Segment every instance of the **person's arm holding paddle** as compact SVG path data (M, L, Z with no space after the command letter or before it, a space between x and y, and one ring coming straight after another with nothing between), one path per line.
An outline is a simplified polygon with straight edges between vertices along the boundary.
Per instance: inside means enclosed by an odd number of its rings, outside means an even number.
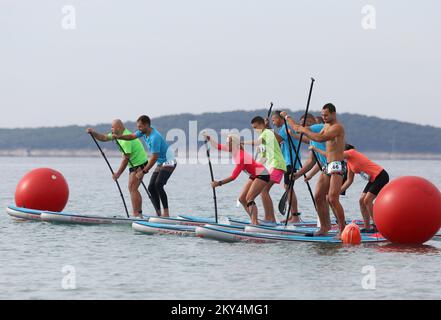
M118 180L119 178L125 170L126 169L130 159L130 154L126 154L124 155L123 156L123 160L118 170L114 173L112 175L113 180ZM90 134L99 141L101 142L105 142L112 141L113 139L113 134L110 134L106 135L96 132L91 128L89 128L85 131L89 134Z
M128 141L134 140L139 138L137 134L135 133L131 133L133 134L124 135L120 135L114 134L112 135L113 139L123 140Z
M346 191L352 184L353 183L355 174L350 170L348 170L347 178L346 182L342 185L341 192L341 193L345 193Z
M101 142L107 142L111 140L108 135L101 134L97 132L95 132L92 128L88 128L86 131L87 133L91 135L96 139Z
M290 127L293 128L299 125L287 112L283 111L280 114L287 122ZM297 140L300 140L300 135L293 131L294 130L289 129L289 132L291 136ZM302 142L307 144L311 141L308 138L303 135L302 140Z
M303 167L295 173L293 175L294 180L296 180L307 173L313 168L316 163L315 159L314 157L310 157L303 165Z
M123 159L118 170L112 175L115 181L119 179L119 178L126 169L129 163L130 159L130 154L124 154L123 157Z
M139 171L136 175L138 179L142 180L144 175L151 169L156 162L158 156L152 155L152 157L145 168L141 171ZM130 156L130 154L124 154L124 159L119 169L113 176L114 180L117 180L124 171L126 168L129 162ZM139 138L139 136L135 133L131 133L133 134L124 135L112 134L112 139L114 139L128 141L134 140Z
M294 130L289 130L290 136L292 136L294 139L299 140L300 140L300 135L293 131ZM304 135L303 134L302 141L303 143L308 144L310 143L310 139L309 139Z
M158 159L158 155L157 153L153 153L150 158L147 165L141 170L138 171L136 175L138 179L142 180L144 176L144 175L148 174L148 173L150 170L156 163Z
M307 182L311 180L318 172L322 171L322 168L316 163L314 167L305 175L304 181Z
M237 179L237 178L244 168L244 166L242 162L241 164L237 164L231 176L225 179L218 181L213 181L212 184L212 188L220 187L221 186L229 183Z
M303 127L298 125L298 126L293 129L296 130L296 131L302 133L312 140L318 142L325 142L333 139L341 135L342 135L343 127L342 129L341 125L337 125L333 126L327 130L322 130L321 132L317 133L312 132L309 128Z
M246 145L257 146L261 145L263 143L262 139L259 139L255 140L245 141L241 142L242 145Z
M209 142L211 146L217 149L217 150L229 152L229 150L227 146L225 145L223 145L218 142L213 138L209 136L206 132L203 132L202 134L205 140Z
M308 149L314 152L316 152L324 156L326 156L326 151L320 149L313 146L310 146Z

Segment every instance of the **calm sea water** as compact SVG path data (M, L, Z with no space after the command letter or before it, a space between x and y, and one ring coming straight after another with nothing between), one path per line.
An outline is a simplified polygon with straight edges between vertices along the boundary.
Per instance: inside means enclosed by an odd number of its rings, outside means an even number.
M440 272L441 242L431 241L424 246L402 247L388 244L353 246L354 247L303 243L253 244L228 244L189 237L139 235L126 226L95 226L53 225L48 223L15 221L3 212L0 217L0 299L402 299L441 299L441 277ZM1 173L0 200L3 208L12 203L16 184L25 173L36 167L50 167L61 171L69 182L70 198L66 211L107 216L117 215L124 216L123 208L116 188L102 159L98 158L71 159L63 158L0 158ZM212 197L208 167L203 165L186 165L180 164L167 187L173 213L209 217L213 215ZM441 187L441 168L436 161L391 161L378 161L389 170L392 177L404 175L420 175ZM236 199L245 179L243 175L237 182L217 190L220 216L246 217L241 209L236 207ZM342 201L349 218L359 218L358 196L365 184L359 177ZM297 183L296 189L304 219L314 218L311 201L304 183ZM63 290L63 268L67 267L75 271L75 290ZM216 178L224 178L232 171L230 165L214 165ZM376 288L364 289L362 283L367 281L366 275L375 276L375 282L368 282ZM280 186L274 189L273 198L278 201L283 191ZM145 196L145 212L152 209ZM119 159L111 159L112 164L117 167ZM125 187L128 178L124 177L120 180Z

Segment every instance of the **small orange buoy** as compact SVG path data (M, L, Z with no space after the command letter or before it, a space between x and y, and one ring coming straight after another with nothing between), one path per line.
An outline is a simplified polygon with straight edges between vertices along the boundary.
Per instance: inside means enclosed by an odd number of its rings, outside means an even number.
M347 225L341 235L341 237L343 244L351 244L356 245L361 243L361 235L359 227L353 222L353 223Z

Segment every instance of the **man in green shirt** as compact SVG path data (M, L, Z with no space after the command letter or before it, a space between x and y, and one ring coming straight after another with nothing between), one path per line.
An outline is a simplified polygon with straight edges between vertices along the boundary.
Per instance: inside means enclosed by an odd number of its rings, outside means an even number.
M283 177L287 169L286 163L278 140L272 130L268 129L265 121L262 117L258 116L253 118L251 122L253 129L261 135L259 137L257 141L244 142L244 144L250 144L256 146L262 146L263 152L265 155L266 162L264 164L270 174L270 181L262 192L261 195L265 213L265 220L269 222L276 222L273 202L270 196L270 190L274 184L280 184Z
M129 183L128 188L130 193L133 210L133 216L142 218L142 197L139 191L139 187L142 180L137 178L136 174L146 166L148 162L148 158L141 141L139 139L130 141L117 140L122 149L121 152L123 156L123 159L119 168L113 175L113 178L116 182L128 166L129 168ZM95 132L92 128L87 128L87 133L91 134L98 140L102 142L107 142L113 140L112 134L121 135L127 135L132 133L129 130L125 128L123 122L117 119L112 122L111 132L106 135Z

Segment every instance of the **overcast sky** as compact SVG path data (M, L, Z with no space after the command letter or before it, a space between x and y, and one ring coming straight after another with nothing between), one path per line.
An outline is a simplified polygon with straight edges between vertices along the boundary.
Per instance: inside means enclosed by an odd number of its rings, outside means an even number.
M369 1L347 0L155 0L64 0L0 0L0 127L28 127L109 122L113 118L134 120L143 113L154 117L185 112L197 113L266 107L272 100L277 107L298 109L305 108L311 75L317 79L311 107L317 111L325 102L334 102L338 111L372 115L441 127L441 31L441 2L435 0L411 1L395 0ZM362 28L362 19L372 24L361 11L365 5L373 5L376 12L376 30ZM76 30L64 29L72 11L61 12L65 5L74 5Z

